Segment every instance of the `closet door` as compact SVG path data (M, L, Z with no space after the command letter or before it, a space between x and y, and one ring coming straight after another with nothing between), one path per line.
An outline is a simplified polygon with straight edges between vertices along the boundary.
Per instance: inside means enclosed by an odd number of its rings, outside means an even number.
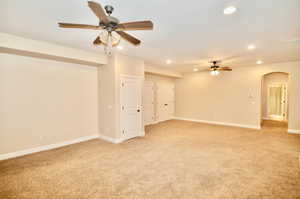
M151 81L144 81L143 90L143 119L144 125L146 125L153 124L155 121L154 104L154 83Z
M174 92L175 88L173 83L165 83L159 82L157 85L157 115L158 121L164 121L172 119L172 118L174 114L175 93Z
M122 134L123 139L129 139L134 137L141 136L143 131L142 128L142 116L141 112L142 94L142 82L140 78L129 77L125 76L127 77L121 77L120 94L121 109L120 120L120 126Z

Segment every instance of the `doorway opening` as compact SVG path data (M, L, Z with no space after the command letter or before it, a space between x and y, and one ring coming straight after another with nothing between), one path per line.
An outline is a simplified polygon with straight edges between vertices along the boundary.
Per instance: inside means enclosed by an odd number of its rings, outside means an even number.
M275 72L269 73L264 75L262 79L262 100L261 106L262 104L261 124L263 128L267 125L271 125L275 127L278 126L287 126L288 120L288 105L289 101L288 98L289 78L289 74L282 72Z

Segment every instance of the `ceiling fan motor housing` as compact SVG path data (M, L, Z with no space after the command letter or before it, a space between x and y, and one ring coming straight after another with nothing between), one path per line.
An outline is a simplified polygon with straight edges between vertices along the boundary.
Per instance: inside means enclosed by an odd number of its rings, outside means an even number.
M99 22L99 26L103 26L102 27L104 26L106 30L107 28L108 32L110 28L111 31L117 28L119 23L120 23L118 19L114 17L110 16L107 16L107 17L109 21L108 23L104 23L101 21Z
M213 61L209 63L213 63L213 66L212 64L211 69L216 70L221 66L215 65L221 61Z
M104 26L106 30L110 32L117 28L117 27L120 22L116 17L112 17L111 15L114 9L113 6L109 5L106 5L105 8L106 12L108 15L107 17L109 22L108 23L104 23L101 21L99 22L99 26Z
M110 16L108 16L109 22L109 24L113 25L111 26L116 26L120 23L118 19L114 17Z

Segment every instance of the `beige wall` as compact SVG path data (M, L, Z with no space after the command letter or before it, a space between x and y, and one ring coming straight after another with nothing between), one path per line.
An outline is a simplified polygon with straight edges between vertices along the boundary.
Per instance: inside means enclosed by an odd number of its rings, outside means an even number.
M128 56L121 54L116 54L115 57L116 67L117 71L116 72L120 75L130 75L144 77L144 61L138 58Z
M272 72L286 72L290 74L290 83L289 124L290 129L300 130L300 62L291 62L287 63L282 63L267 65L259 65L235 68L232 72L224 72L215 77L208 74L208 72L202 72L185 74L183 78L176 81L176 107L175 116L180 117L202 120L231 123L243 125L249 125L259 127L261 115L261 84L263 75Z
M119 78L121 74L140 76L142 79L144 74L144 62L141 60L122 55L110 58L108 64L98 68L89 66L21 56L9 54L0 54L0 154L3 154L71 140L81 137L99 134L115 139L120 138L119 125Z
M267 74L263 76L262 85L262 97L261 101L262 105L262 118L268 118L267 106L268 106L267 100L268 94L268 86L269 86L275 83L284 83L288 85L289 77L287 73L278 73L277 72L273 73Z
M116 88L117 84L116 79L116 72L115 61L114 57L110 57L108 60L108 64L101 67L99 67L98 74L98 87L99 93L98 91L99 107L99 116L98 120L99 124L99 134L115 139L117 137L116 132L116 108Z
M67 141L84 136L94 135L98 133L98 126L97 113L98 107L97 84L97 68L83 65L73 64L40 59L6 54L0 54L0 154L18 151L40 146Z

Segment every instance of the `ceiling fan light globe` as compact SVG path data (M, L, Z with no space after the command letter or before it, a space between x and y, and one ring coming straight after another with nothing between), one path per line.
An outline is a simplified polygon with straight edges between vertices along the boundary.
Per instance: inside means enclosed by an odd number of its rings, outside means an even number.
M219 75L220 72L217 70L213 70L209 73L213 76L215 76Z
M110 41L112 46L112 47L117 46L120 42L121 38L118 34L114 32L110 32L110 33L107 31L102 31L99 35L100 41L106 46L110 45L109 44Z
M238 9L234 6L229 6L225 8L223 12L225 15L230 15L236 12L237 10Z

